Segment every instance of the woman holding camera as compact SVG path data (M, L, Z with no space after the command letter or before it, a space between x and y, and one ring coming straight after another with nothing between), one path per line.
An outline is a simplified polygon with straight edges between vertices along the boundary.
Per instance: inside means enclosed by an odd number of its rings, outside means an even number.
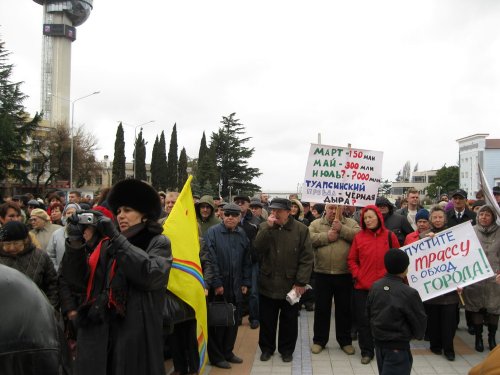
M156 191L149 185L139 180L129 179L117 183L109 193L108 204L116 218L119 230L111 219L99 212L92 212L94 217L75 214L69 219L67 248L62 263L61 275L66 283L74 290L84 291L83 301L74 317L78 329L77 342L76 370L79 375L116 374L164 374L162 330L162 309L172 258L170 242L162 233L162 227L157 223L161 210L160 200Z

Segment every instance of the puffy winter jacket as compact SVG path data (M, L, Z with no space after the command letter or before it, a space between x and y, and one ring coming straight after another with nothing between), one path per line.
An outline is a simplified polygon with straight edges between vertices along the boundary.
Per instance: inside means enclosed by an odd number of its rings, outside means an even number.
M347 262L355 282L354 289L369 290L374 282L384 276L386 272L384 264L384 255L389 248L399 248L399 243L396 235L385 227L383 217L379 209L375 205L370 205L363 208L361 215L361 226L362 230L355 236L350 249ZM373 210L376 214L379 220L379 228L373 231L367 228L363 219L364 215L367 210Z

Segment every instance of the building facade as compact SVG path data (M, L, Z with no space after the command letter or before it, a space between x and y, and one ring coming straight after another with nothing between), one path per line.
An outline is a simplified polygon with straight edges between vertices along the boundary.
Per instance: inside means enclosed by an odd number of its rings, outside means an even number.
M489 134L484 133L480 133L457 139L459 147L459 186L467 192L470 197L474 197L475 193L481 189L478 165L482 168L488 184L491 188L494 186L500 186L500 139L488 139Z

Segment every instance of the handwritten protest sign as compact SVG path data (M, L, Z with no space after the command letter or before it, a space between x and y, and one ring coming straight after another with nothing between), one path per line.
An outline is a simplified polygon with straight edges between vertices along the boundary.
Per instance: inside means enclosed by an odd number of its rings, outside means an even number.
M374 204L380 184L382 169L383 152L316 144L312 144L310 149L301 199L308 202L331 203L342 205L365 206L369 204Z
M407 253L410 259L408 278L410 285L418 291L423 301L454 291L458 286L463 287L494 276L492 269L470 222L467 222L435 234L433 238L429 237L400 248Z

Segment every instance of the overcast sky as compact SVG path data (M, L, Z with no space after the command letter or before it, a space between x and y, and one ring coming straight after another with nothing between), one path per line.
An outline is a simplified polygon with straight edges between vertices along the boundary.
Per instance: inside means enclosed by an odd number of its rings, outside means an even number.
M75 103L75 124L82 124L99 138L99 157L113 154L117 120L133 125L156 120L144 128L149 159L156 134L164 130L168 146L173 124L177 123L179 152L184 146L189 157L196 159L203 130L209 136L218 129L221 118L235 111L251 140L247 146L256 148L250 166L259 168L263 175L254 182L267 191L295 191L303 180L310 143L317 143L319 132L323 144L375 150L384 152L383 177L392 180L407 160L425 170L459 163L456 139L477 133L489 133L491 138L499 138L498 123L500 112L500 0L340 1L222 1L94 0L94 9L88 20L77 31L77 39L72 45L72 100L100 89L101 94ZM42 32L42 6L30 0L0 0L0 37L11 54L10 61L16 65L13 80L25 82L21 90L30 97L24 104L30 113L39 110ZM127 160L132 161L134 129L124 126Z

